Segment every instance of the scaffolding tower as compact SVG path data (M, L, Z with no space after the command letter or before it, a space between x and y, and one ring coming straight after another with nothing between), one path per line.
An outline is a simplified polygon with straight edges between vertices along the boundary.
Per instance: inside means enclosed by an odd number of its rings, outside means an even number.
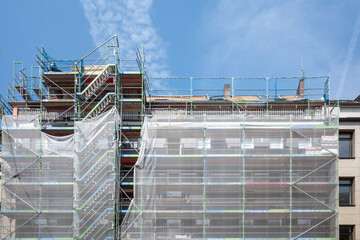
M146 60L144 51L135 51L136 59L121 59L118 54L119 40L115 35L80 59L72 60L59 60L52 58L41 46L37 60L38 66L32 67L29 75L21 62L14 62L13 83L8 85L7 100L1 98L2 132L1 239L229 239L337 239L337 191L338 119L335 106L331 110L329 96L329 76L315 77L273 78L149 78L145 70ZM254 86L245 82L257 82Z
M326 117L320 114L306 115L299 111L283 112L245 112L234 114L220 114L215 112L194 113L175 111L154 111L151 117L146 118L142 132L142 143L139 157L134 169L134 197L121 229L122 239L176 239L180 238L193 239L337 239L336 221L337 211L337 178L338 118L330 116Z

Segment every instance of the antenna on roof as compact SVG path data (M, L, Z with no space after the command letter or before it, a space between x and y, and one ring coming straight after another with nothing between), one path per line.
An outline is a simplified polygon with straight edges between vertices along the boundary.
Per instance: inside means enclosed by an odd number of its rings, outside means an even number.
M304 92L305 94L304 87L304 73L305 75L303 68L303 57L302 55L301 70L301 78L299 80L298 86L297 88L296 95L301 98L304 98Z
M304 60L302 55L301 69L301 78L305 77L304 76Z

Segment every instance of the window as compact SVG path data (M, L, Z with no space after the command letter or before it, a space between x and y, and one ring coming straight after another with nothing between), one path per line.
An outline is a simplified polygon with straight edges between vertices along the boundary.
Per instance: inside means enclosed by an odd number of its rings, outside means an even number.
M211 147L211 139L209 138L205 138L205 140L202 138L198 138L198 149L203 149L204 147L204 143L205 141L205 145L206 149L210 149Z
M339 135L339 157L342 158L352 158L353 156L353 133L351 132L340 132Z
M191 148L196 148L197 145L196 140L195 138L181 138L180 140L180 144L184 147L182 148L188 148L193 149Z
M226 143L228 148L240 148L241 146L241 139L239 138L226 138Z
M254 222L254 226L259 227L263 226L264 227L268 226L267 225L267 220L265 219L255 219Z
M305 149L309 147L310 147L309 140L305 138L299 138L298 141L298 148L301 149Z
M170 226L180 226L181 222L181 220L177 219L168 219L167 221L167 225Z
M156 138L155 140L155 144L154 148L166 148L168 146L167 143L167 139L165 138ZM137 142L136 143L137 145Z
M281 138L270 138L270 149L282 149L283 147L283 139Z
M182 192L180 191L167 191L166 193L166 197L169 198L178 198L182 197Z
M345 225L341 226L340 224L340 240L353 240L354 234L354 226L343 226Z
M242 149L254 149L254 139L252 138L245 138L245 142L242 143Z
M203 225L203 219L196 219L196 225L204 226ZM205 219L205 225L208 226L209 224L209 219Z
M247 226L253 226L253 220L251 219L246 219L245 217L244 221L244 225Z
M305 226L303 225L310 226L311 224L311 220L309 219L298 219L297 222L298 226L299 225Z
M268 224L267 226L281 226L281 219L269 219L267 220Z
M168 176L168 182L171 183L179 183L180 181L180 173L169 173Z
M339 205L342 206L353 206L354 199L353 198L353 179L345 178L340 178L339 181Z

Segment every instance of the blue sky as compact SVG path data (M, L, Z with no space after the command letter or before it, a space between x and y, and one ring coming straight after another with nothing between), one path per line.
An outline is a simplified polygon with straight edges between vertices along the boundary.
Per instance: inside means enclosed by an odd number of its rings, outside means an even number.
M0 69L2 74L0 94L6 95L6 84L12 80L12 61L24 61L28 71L35 62L36 47L43 45L49 54L56 59L76 59L81 57L110 36L117 34L121 43L120 52L122 58L134 58L135 48L144 46L148 61L148 69L151 76L220 77L266 77L299 76L301 72L302 61L306 76L331 75L331 98L353 99L360 94L360 50L359 46L360 20L360 1L333 1L329 0L295 1L253 1L227 0L220 1L210 0L135 0L63 0L59 1L39 0L34 1L22 0L13 1L3 1L0 10L0 24L2 31L0 42ZM181 86L180 80L176 86Z

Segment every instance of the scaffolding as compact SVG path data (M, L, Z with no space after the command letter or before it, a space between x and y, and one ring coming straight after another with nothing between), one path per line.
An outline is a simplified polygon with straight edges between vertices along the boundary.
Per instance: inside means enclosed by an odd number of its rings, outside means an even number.
M116 34L81 58L66 60L53 59L41 46L37 60L38 66L33 66L29 75L22 62L14 62L13 83L8 85L7 101L1 98L2 133L3 153L1 162L2 176L1 239L27 238L36 239L210 239L292 239L315 238L327 240L337 237L336 223L337 215L337 143L338 120L335 111L329 109L329 76L313 77L247 78L149 78L145 70L146 60L144 50L136 50L136 59L121 59L118 55L119 43Z
M72 228L72 145L72 136L64 137L54 137L41 132L39 116L3 116L3 136L2 140L3 144L2 161L2 186L1 190L2 202L1 208L2 212L1 223L2 221L2 229L1 233L3 239L37 237L53 238L53 236L66 236Z
M2 187L1 189L2 201L1 209L2 213L2 228L1 235L2 239L27 238L52 238L87 239L91 238L98 239L113 238L116 234L117 228L114 222L118 219L116 211L118 199L115 193L118 188L116 181L118 165L116 146L119 120L116 109L113 109L95 118L76 122L74 134L61 137L52 136L41 131L39 116L26 115L18 116L4 116L3 121Z
M151 78L150 84L151 88L148 96L149 106L150 110L155 105L162 103L168 108L176 109L187 109L196 111L200 102L207 102L208 104L202 106L202 108L209 108L214 106L214 104L219 103L233 111L237 109L239 105L245 106L247 105L270 110L272 104L285 104L291 102L303 103L307 109L312 109L312 103L320 100L330 105L330 93L329 88L330 80L330 76L322 76L310 77L302 75L298 77L258 77L254 78L244 77L183 77ZM165 104L171 100L171 106Z
M75 141L74 176L75 180L74 185L74 193L75 223L74 236L78 239L113 239L116 235L117 227L115 223L118 219L117 208L118 194L116 194L118 187L118 175L119 161L116 148L119 119L116 108L112 108L111 110L95 118L85 121L75 123Z
M59 60L52 58L41 46L37 60L38 66L31 67L31 75L28 74L22 62L14 62L13 83L8 85L7 101L1 98L1 110L4 149L2 159L3 173L1 218L2 222L1 239L26 238L39 239L43 238L82 239L118 239L121 219L120 213L122 208L122 191L119 185L124 169L120 159L122 146L121 141L127 137L123 132L122 120L124 111L134 112L138 115L143 115L145 111L145 96L149 89L145 66L145 52L136 51L136 59L120 59L118 55L119 42L115 35L78 60Z
M12 113L12 108L10 104L0 95L0 153L1 155L2 144L2 140L1 142L2 136L2 119L4 115L11 115Z
M145 53L137 50L135 59L121 59L118 54L119 41L116 35L110 38L80 59L55 59L50 56L42 46L39 50L39 56L37 56L37 66L31 66L31 73L30 75L22 62L14 62L13 79L11 84L8 84L7 97L7 101L18 110L27 113L30 111L35 111L39 114L43 129L50 127L55 123L70 119L73 121L94 117L109 110L115 105L119 110L122 101L131 102L137 102L141 103L140 110L144 113L145 100L146 92L149 92L148 76L145 71ZM135 80L139 82L134 84Z
M193 112L182 110L164 111L153 111L151 116L146 117L142 131L142 142L139 157L134 168L134 196L121 228L121 239L307 239L337 239L337 205L338 179L337 175L338 123L337 117L316 113L305 115L303 111L239 112L235 114L214 112Z

